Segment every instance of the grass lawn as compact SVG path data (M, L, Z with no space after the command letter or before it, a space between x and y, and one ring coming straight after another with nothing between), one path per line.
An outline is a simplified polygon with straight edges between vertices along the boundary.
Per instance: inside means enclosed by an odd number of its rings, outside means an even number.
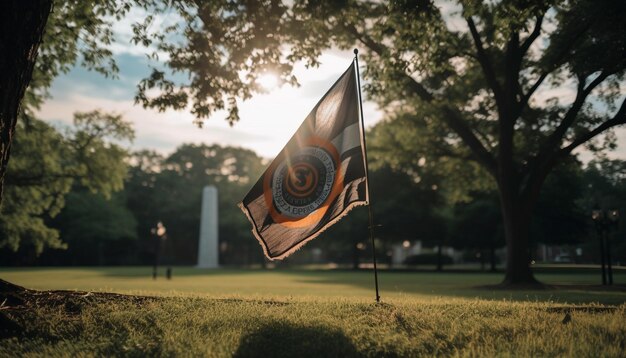
M261 271L239 270L203 270L175 267L173 281L150 279L151 269L145 267L117 268L0 269L0 278L30 288L42 290L63 289L131 294L151 297L131 297L104 294L28 293L22 304L6 302L0 307L0 324L10 328L0 331L0 357L28 355L42 356L85 355L112 356L178 355L189 356L428 356L437 355L486 356L606 356L623 357L626 347L626 270L616 270L614 279L619 289L603 290L596 286L599 276L595 270L539 270L537 277L555 289L535 291L514 291L480 287L500 282L502 274L403 272L380 272L382 304L374 304L372 272L280 270Z

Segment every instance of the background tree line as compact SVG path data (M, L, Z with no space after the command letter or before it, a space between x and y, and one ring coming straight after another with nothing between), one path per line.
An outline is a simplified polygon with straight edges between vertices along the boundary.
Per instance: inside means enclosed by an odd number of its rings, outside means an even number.
M164 263L190 265L196 263L202 187L213 184L219 189L220 261L227 265L258 265L264 263L261 249L251 234L249 224L236 205L270 162L247 149L212 145L183 144L167 157L150 150L130 152L122 145L133 137L132 126L119 116L94 111L76 114L74 127L56 128L34 118L20 133L15 143L12 163L7 175L5 200L0 215L0 261L5 265L120 265L151 264L154 253L154 242L149 230L160 220L167 226L168 234L164 249ZM424 246L435 248L445 246L467 251L467 261L479 261L496 266L495 250L505 245L502 223L496 191L479 171L458 175L457 168L434 168L421 156L412 166L401 165L403 158L395 155L408 155L420 145L416 142L403 143L389 135L398 125L393 118L381 122L368 131L370 148L372 204L375 215L378 258L381 262L391 262L389 254L393 245L420 240ZM537 208L531 237L532 245L576 245L584 248L586 262L597 262L597 245L589 217L590 210L596 205L624 210L626 206L626 162L604 159L591 161L585 166L574 156L554 170L548 179ZM366 209L356 208L354 212L304 248L299 254L285 260L284 265L317 262L334 262L356 267L371 260L367 229ZM623 224L615 236L614 257L616 261L626 261L625 229Z

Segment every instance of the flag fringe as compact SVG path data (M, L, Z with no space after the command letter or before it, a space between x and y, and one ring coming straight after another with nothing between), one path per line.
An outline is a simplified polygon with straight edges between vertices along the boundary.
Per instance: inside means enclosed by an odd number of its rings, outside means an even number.
M281 260L287 257L298 250L308 242L316 238L331 226L335 224L350 212L355 207L368 205L368 201L357 201L351 203L343 209L341 213L323 226L316 232L291 248L284 253L276 257L270 257L266 244L258 232L251 216L247 208L242 202L238 203L239 208L242 210L248 219L252 226L252 233L262 247L264 254L270 261Z

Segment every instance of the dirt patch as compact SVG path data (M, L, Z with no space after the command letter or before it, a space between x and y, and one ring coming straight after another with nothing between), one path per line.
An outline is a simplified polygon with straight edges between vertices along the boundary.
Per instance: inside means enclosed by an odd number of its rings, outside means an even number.
M25 288L0 279L0 311L27 309L34 307L65 307L68 313L80 313L79 307L84 304L108 302L122 302L140 304L158 299L157 297L128 295L114 293L100 292L71 291L67 290L39 291Z
M45 291L31 290L0 279L0 338L13 337L23 335L27 330L25 325L34 311L40 308L55 309L60 309L69 316L75 316L81 313L83 308L91 304L102 303L120 302L141 305L149 301L157 300L159 298L146 296L135 296L112 293L100 292L69 291L65 290Z

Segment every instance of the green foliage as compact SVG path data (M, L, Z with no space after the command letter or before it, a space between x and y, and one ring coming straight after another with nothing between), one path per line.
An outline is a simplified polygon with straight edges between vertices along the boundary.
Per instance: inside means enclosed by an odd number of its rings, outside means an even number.
M22 107L27 117L33 117L33 110L37 109L49 95L48 91L54 79L61 74L67 73L77 63L88 69L93 70L106 76L116 76L118 69L110 46L114 40L112 27L115 21L121 19L129 11L131 2L125 0L121 2L110 0L89 1L75 0L54 0L53 9L48 18L42 42L39 47L37 60L29 86L22 102Z
M49 227L47 221L56 216L65 205L65 196L71 189L73 185L81 185L93 192L98 192L108 198L112 192L122 189L126 171L126 151L111 140L132 140L133 132L129 124L123 121L120 116L95 111L86 113L76 113L73 126L62 133L44 122L34 119L18 123L18 134L13 143L12 150L12 159L6 177L6 188L0 215L0 247L8 247L16 252L21 246L31 247L37 255L47 248L65 248L66 244L60 240L58 231Z
M531 229L530 239L534 244L541 243L548 245L569 245L579 243L585 239L589 233L587 229L588 223L585 206L580 202L585 201L585 180L581 163L573 158L556 167L547 179L533 215L533 225ZM495 190L489 191L479 191L470 193L471 202L454 204L454 215L450 220L452 227L450 239L453 246L457 248L487 249L500 247L504 245L504 234L502 216L500 209L500 204Z
M50 226L59 231L61 239L67 244L67 250L61 251L50 251L41 256L42 262L59 263L68 265L119 264L136 263L137 224L134 216L126 207L126 199L123 191L116 192L108 198L101 194L94 194L83 188L76 188L65 196L66 205L58 216L54 218Z
M133 25L133 44L145 46L148 57L156 60L150 75L138 84L136 101L144 106L161 110L190 108L199 123L218 111L225 110L230 124L238 120L238 103L264 90L256 80L268 71L278 75L285 84L298 85L292 73L294 62L302 60L315 67L323 50L334 48L347 49L359 44L366 63L366 88L371 98L393 112L424 117L441 151L466 157L469 153L462 143L472 148L471 158L484 162L484 153L475 157L479 142L488 152L498 151L500 120L515 121L515 140L527 141L513 155L517 165L522 166L540 150L552 131L559 143L575 143L568 151L623 121L617 120L595 132L594 128L607 121L618 100L626 64L623 16L626 9L622 2L606 0L500 2L488 3L475 2L435 3L428 1L371 2L367 1L251 1L247 0L202 2L187 0L176 1L140 0L87 2L73 1L56 2L48 21L35 72L26 101L27 109L40 104L54 76L66 72L79 60L83 66L107 75L115 75L117 69L111 51L113 39L112 24L126 16L133 6L151 14ZM553 101L542 103L531 98L539 85L546 89L571 89L572 80L577 83L580 103L571 106ZM599 149L613 144L614 138L608 135L604 141L590 143ZM591 93L607 106L593 106L586 100ZM167 16L168 26L158 26L157 16ZM569 110L577 120L565 119ZM562 122L565 132L555 131Z
M471 202L465 203L459 203L454 206L454 216L451 221L450 240L451 246L460 249L476 249L480 250L495 249L504 245L504 234L502 218L497 197L494 193L475 193Z
M191 111L197 118L196 123L202 126L202 121L217 111L226 109L228 122L232 124L239 119L237 101L251 98L254 92L264 92L257 80L263 73L270 72L280 76L283 81L292 84L297 84L295 77L291 76L292 62L284 60L281 30L282 19L287 15L287 7L279 1L231 1L222 0L206 2L183 1L174 4L154 2L146 7L152 12L176 11L178 21L173 25L163 28L152 27L153 17L149 17L134 27L135 35L132 42L147 45L155 44L157 48L150 56L159 58L159 52L166 53L168 58L164 60L167 70L155 66L150 76L140 82L135 100L145 106L163 111L168 108L185 109L191 103ZM189 75L183 81L172 76L178 73Z
M111 193L122 189L124 180L126 176L126 165L127 151L117 143L124 142L131 142L134 138L134 131L131 124L123 120L121 115L109 114L97 110L90 112L74 114L74 128L71 132L71 141L75 156L75 163L79 164L76 170L79 174L80 184L93 192L101 192L105 197L109 197Z
M6 184L0 217L0 230L1 234L0 247L8 247L15 251L26 242L33 245L36 252L42 252L46 247L57 248L65 248L64 243L59 239L58 232L47 227L43 217L56 215L64 205L64 194L70 191L72 183L73 167L68 170L64 166L66 154L69 150L66 142L61 134L45 123L40 121L30 121L27 125L23 123L18 124L19 135L14 139L12 150L12 160L7 173Z
M435 185L447 201L452 203L472 201L471 192L496 190L495 182L488 172L477 163L469 159L471 155L468 148L459 147L456 152L450 152L445 148L440 148L441 136L445 136L447 130L441 122L434 120L430 120L425 116L403 113L377 123L368 133L368 153L372 168L376 169L383 165L387 165L412 177L424 187L431 187Z
M580 202L584 200L585 184L581 162L573 159L558 165L548 177L544 186L535 211L531 239L534 243L539 242L549 245L575 244L581 242L589 235L587 213L585 208Z
M502 139L498 120L512 115L515 124L513 170L522 178L535 168L533 162L548 145L548 138L554 133L553 140L563 129L563 146L591 133L592 129L611 118L620 99L618 87L623 80L625 66L623 52L623 39L620 20L614 18L623 14L624 6L611 1L604 3L605 7L589 1L555 2L552 12L546 12L552 5L542 1L519 4L512 2L498 2L493 4L463 3L462 13L448 12L433 7L413 15L419 20L406 24L406 13L392 11L388 17L378 18L371 27L363 26L359 37L371 51L365 54L368 66L365 75L372 79L367 88L370 96L384 106L393 108L392 114L379 135L388 152L384 159L394 157L398 165L409 168L422 157L434 166L459 174L451 177L462 180L468 191L495 186L493 181L481 178L486 164L450 120L456 116L463 120L482 146L497 159ZM489 63L499 84L495 90L516 80L521 84L515 90L522 96L532 96L535 84L542 84L545 91L571 88L571 77L578 79L582 112L578 113L578 104L563 103L555 98L546 102L533 101L512 113L506 113L484 73L485 67L469 33L455 24L471 20L470 15L475 19ZM516 38L523 51L523 40L530 39L536 20L540 26L545 16L546 23L540 32L550 40L534 48L522 58L518 68L511 68L506 62ZM609 131L602 141L589 142L588 148L596 151L614 147L615 139ZM604 61L586 61L586 51L611 54ZM594 100L605 101L606 106L592 105L587 97L594 89ZM452 199L467 199L465 193L452 190ZM470 161L478 162L484 169L473 169ZM577 120L564 120L567 111ZM543 82L542 74L549 78L549 82ZM407 155L397 155L403 148ZM579 62L588 63L585 68Z
M132 158L133 165L126 185L127 205L137 219L139 236L146 247L150 245L149 231L158 221L162 221L168 230L168 238L165 244L166 261L178 263L195 263L197 256L197 244L199 232L202 188L207 185L215 185L218 189L219 227L220 240L223 244L222 259L228 259L232 263L250 263L250 254L256 262L261 256L261 251L256 241L252 237L249 224L237 206L264 168L263 160L253 152L247 149L214 145L204 145L184 144L165 159L154 152L144 151L136 153Z
M371 166L376 169L370 168L370 185L375 237L379 260L388 261L387 251L395 244L408 240L412 241L419 240L428 245L434 245L446 239L446 219L440 212L445 203L440 192L437 188L437 180L424 171L420 181L402 171L393 169L389 166ZM369 238L367 208L354 208L349 215L321 235L319 239L308 244L311 248L316 247L323 248L327 255L326 259L333 262L352 262L356 267L360 261L369 261L371 257L371 242ZM287 262L295 261L288 258Z

